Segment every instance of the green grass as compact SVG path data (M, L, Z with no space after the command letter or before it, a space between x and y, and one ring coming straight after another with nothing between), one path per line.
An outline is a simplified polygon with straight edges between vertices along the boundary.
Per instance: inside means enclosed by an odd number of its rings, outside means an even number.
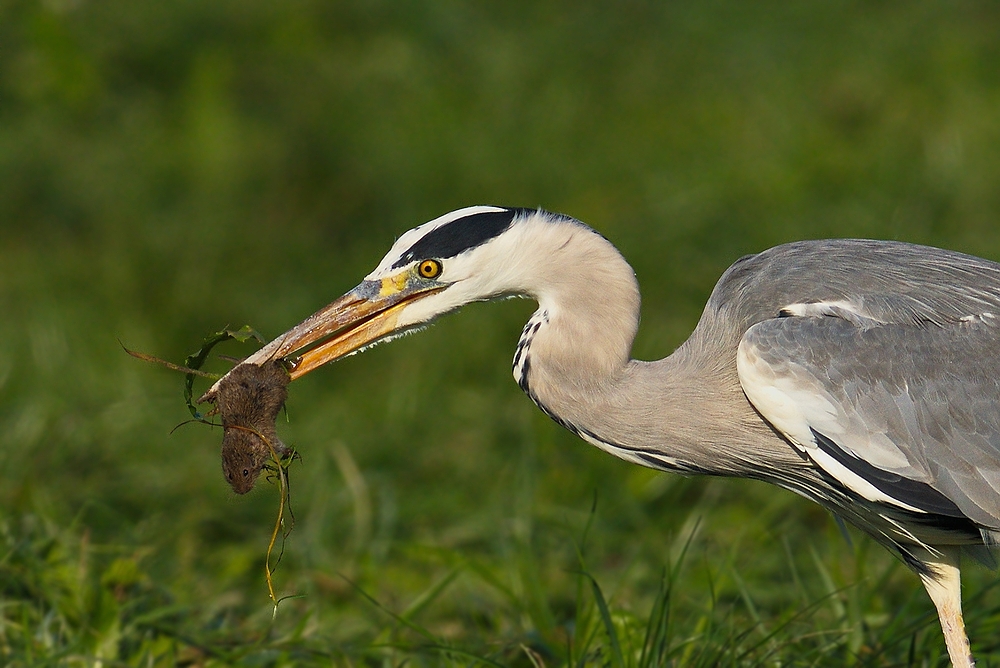
M737 256L788 240L832 236L892 238L941 245L1000 260L1000 9L987 2L624 3L258 0L156 3L10 0L0 4L0 611L0 664L15 665L653 666L856 665L944 666L943 644L929 601L906 568L855 531L848 543L827 513L785 492L750 481L685 479L626 465L579 441L540 415L510 379L509 361L530 303L478 304L422 333L338 363L293 384L281 436L304 456L290 471L295 523L274 581L286 599L272 617L263 559L278 505L272 485L236 499L220 476L218 430L188 424L180 375L129 358L117 343L180 363L210 332L247 323L273 336L357 283L401 231L454 208L480 202L543 207L588 221L618 245L636 269L645 297L636 357L662 357L684 341L717 277ZM965 577L967 624L980 665L1000 665L1000 598L992 571L970 564Z

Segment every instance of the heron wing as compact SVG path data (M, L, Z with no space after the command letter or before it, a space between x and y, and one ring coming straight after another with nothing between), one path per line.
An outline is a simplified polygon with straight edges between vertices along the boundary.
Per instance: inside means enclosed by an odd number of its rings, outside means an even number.
M727 309L730 317L751 325L766 317L773 317L781 307L844 307L882 323L917 324L925 323L946 324L957 322L970 315L987 312L1000 313L1000 264L958 252L898 242L867 240L836 239L803 241L786 244L743 258L730 267L719 281L709 301L709 310Z
M1000 354L1000 319L988 313L948 323L886 323L872 320L848 308L844 313L818 307L810 309L785 309L782 317L756 323L743 335L738 354L739 379L747 397L760 414L825 473L864 498L915 512L967 517L983 527L1000 528Z

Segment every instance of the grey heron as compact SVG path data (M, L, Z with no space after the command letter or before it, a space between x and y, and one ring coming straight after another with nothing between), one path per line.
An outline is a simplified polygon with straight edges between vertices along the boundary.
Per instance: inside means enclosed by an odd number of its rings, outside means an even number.
M247 358L246 364L290 357L293 380L321 365L415 329L470 302L525 295L538 303L517 344L512 371L519 386L544 413L583 439L627 461L665 471L751 478L776 484L823 505L897 554L920 578L937 610L951 661L956 667L973 665L961 611L959 563L962 550L983 554L1000 540L1000 264L950 251L897 242L862 240L828 240L788 243L736 261L718 281L692 334L672 355L654 362L631 359L641 296L633 270L609 240L577 220L539 210L478 206L454 211L404 233L362 283ZM213 401L217 385L201 398Z

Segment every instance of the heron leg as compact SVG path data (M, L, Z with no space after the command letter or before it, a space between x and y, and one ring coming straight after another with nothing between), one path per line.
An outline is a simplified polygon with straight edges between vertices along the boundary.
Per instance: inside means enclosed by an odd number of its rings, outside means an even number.
M929 572L919 574L924 586L936 608L951 662L955 668L973 668L974 664L969 642L965 629L961 606L960 565L960 548L956 546L948 546L925 551L920 557L921 561L929 567Z

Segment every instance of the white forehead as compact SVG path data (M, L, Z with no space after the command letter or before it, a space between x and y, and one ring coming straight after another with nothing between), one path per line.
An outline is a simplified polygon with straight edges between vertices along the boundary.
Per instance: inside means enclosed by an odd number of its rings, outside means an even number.
M499 212L504 211L504 208L493 206L480 205L467 207L450 212L410 230L401 235L396 241L375 269L367 276L365 280L375 280L400 271L399 267L392 269L393 265L402 257L404 253L428 233L442 226L453 222L461 218L482 213Z

